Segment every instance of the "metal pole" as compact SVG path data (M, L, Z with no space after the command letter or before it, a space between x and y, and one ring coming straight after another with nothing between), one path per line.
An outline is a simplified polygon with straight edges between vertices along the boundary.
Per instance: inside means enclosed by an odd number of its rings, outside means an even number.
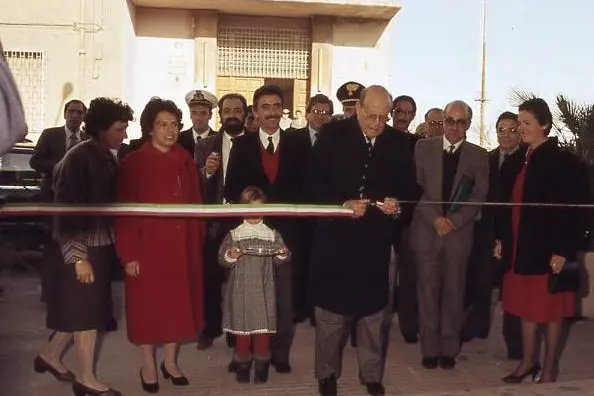
M482 37L482 60L481 83L480 111L480 128L479 133L480 145L484 148L487 144L487 140L485 122L486 94L486 38L487 10L487 0L483 0L483 19L482 30L483 28Z

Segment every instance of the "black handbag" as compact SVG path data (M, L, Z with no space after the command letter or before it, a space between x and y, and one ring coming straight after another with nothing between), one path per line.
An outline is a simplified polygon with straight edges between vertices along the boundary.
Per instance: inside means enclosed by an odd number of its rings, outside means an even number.
M568 292L574 293L579 291L581 286L581 279L582 275L578 261L569 261L564 264L562 271L557 274L549 273L548 278L548 291L552 294Z

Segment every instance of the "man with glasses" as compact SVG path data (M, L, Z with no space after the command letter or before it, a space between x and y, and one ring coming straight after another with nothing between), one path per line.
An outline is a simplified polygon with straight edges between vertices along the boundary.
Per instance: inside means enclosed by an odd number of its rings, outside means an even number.
M415 181L414 165L406 136L393 130L387 124L391 107L391 96L383 86L371 86L362 92L360 101L356 106L356 117L329 123L324 126L313 148L308 186L316 204L341 204L353 210L351 218L323 218L318 221L311 260L312 299L315 306L316 330L315 353L315 373L321 396L335 396L337 392L337 380L341 375L341 356L350 323L356 322L360 381L366 386L368 394L378 396L386 394L382 384L384 363L383 323L389 297L389 265L394 220L412 210L408 204L399 205L398 201L416 201L421 192Z
M462 335L463 341L469 341L475 338L485 339L489 336L490 327L492 292L493 287L500 285L503 274L496 269L505 267L493 258L495 218L497 207L485 207L482 211L481 221L476 224L475 235L472 252L469 261L467 295L467 316ZM510 112L504 112L498 118L496 124L497 137L499 146L489 153L489 163L490 169L488 202L508 202L516 176L521 170L526 149L520 143L520 136L518 132L518 116ZM509 360L522 359L522 346L521 323L520 318L505 312L503 320L503 333Z
M427 138L437 137L443 135L443 120L444 116L443 114L443 110L439 108L431 108L425 115L425 134Z
M489 168L487 151L482 148L466 141L466 133L472 122L472 110L464 101L454 101L447 105L444 112L444 136L420 140L415 146L415 158L418 182L425 192L415 210L410 232L411 245L417 262L420 337L422 353L422 365L427 369L435 369L439 366L443 369L453 369L456 363L455 358L460 351L467 264L472 245L475 219L480 211L479 204L487 198ZM447 202L466 202L467 200L476 204L468 205Z

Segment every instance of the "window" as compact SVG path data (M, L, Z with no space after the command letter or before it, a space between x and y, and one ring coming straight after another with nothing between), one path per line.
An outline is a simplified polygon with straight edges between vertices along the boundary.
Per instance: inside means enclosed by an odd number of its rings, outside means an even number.
M9 66L12 72L21 97L29 130L29 132L40 132L44 129L45 67L43 52L31 51L25 51L5 50L4 55Z

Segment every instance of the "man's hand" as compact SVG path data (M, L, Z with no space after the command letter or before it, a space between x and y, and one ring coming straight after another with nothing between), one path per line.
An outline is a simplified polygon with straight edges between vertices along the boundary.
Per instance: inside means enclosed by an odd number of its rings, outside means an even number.
M353 218L359 218L363 216L365 214L369 201L368 199L361 199L359 200L350 200L345 202L343 206L347 208L349 208L353 210Z
M502 259L502 244L501 240L496 240L495 243L493 254L496 259Z
M557 274L561 272L566 262L566 258L558 255L552 255L550 262L550 266L554 274Z
M211 152L208 156L206 160L205 166L205 170L206 174L211 175L215 173L218 169L220 165L221 160L220 159L220 154L215 152Z
M451 220L445 217L440 217L436 219L434 223L434 227L438 235L442 237L450 233L454 228L454 226Z
M138 261L134 261L127 263L125 266L125 271L128 275L132 277L136 277L139 276L139 270L140 270Z
M75 263L75 269L77 280L82 283L90 284L94 282L94 272L91 263L87 260L80 260Z
M381 202L377 202L376 207L382 212L387 215L391 216L397 213L400 208L400 206L395 198L390 198L388 197L384 199L383 203Z

